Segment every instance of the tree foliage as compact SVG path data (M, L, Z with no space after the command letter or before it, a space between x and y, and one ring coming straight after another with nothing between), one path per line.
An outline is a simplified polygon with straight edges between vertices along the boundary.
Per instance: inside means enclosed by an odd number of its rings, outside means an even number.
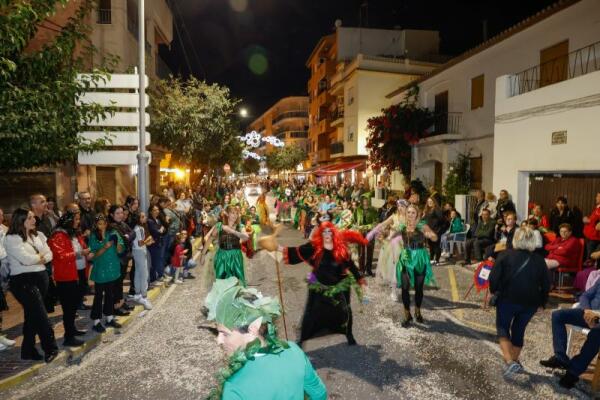
M287 146L277 148L266 156L267 167L272 170L279 171L295 169L297 165L306 159L306 152L298 146L286 145Z
M444 188L444 193L446 200L454 203L456 194L468 194L471 189L471 152L467 151L466 153L459 153L455 161L449 164L448 172Z
M85 18L93 8L92 0L83 0L76 12L56 34L53 38L39 48L30 45L44 21L55 13L57 8L67 4L68 0L0 0L0 144L2 151L0 170L27 168L54 164L75 159L79 151L95 151L107 143L105 139L92 142L81 138L77 135L86 123L105 116L106 111L96 104L77 105L77 101L94 82L106 77L101 71L96 71L84 81L77 81L77 73L87 71L86 62L96 50L85 41L90 29L85 22Z
M411 147L429 134L428 130L432 127L435 119L435 114L425 108L418 107L417 103L418 89L413 89L402 102L382 110L382 114L369 119L367 128L369 132L366 146L369 151L369 159L372 164L372 168L377 169L384 167L391 171L399 169L405 177L410 177L411 167Z
M242 145L238 139L239 127L235 118L235 107L239 101L230 97L229 88L215 84L209 84L191 77L187 80L170 76L168 79L157 81L150 93L151 134L153 143L164 146L172 152L173 159L183 163L191 163L191 165L216 167L228 162L234 170L241 160Z
M244 160L243 160L241 164L241 171L245 174L255 174L259 172L260 168L260 162L257 160L253 158L248 158Z

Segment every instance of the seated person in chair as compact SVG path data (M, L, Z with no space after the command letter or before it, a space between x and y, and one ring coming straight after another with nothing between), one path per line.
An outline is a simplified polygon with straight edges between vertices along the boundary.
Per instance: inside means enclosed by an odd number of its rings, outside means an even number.
M559 233L561 234L552 242L546 245L545 249L549 252L545 259L548 269L554 269L559 267L575 269L578 265L581 244L579 239L572 235L572 229L571 225L567 223L560 224Z
M577 308L555 310L552 314L552 326L554 355L547 360L541 360L540 364L547 368L566 370L559 380L559 385L565 388L570 389L574 387L582 373L586 371L588 366L597 355L600 349L600 329L599 320L600 312L593 310L600 310L600 281L580 296ZM567 343L568 339L566 325L572 325L590 329L586 340L578 354L570 359L567 354Z
M496 227L495 236L496 243L488 246L485 253L485 258L492 260L495 260L500 252L508 249L512 249L513 245L512 243L514 234L517 228L516 214L511 211L505 211L503 219L503 225L499 225Z
M465 247L466 254L465 257L465 263L470 264L471 262L471 255L474 255L475 261L481 261L483 257L483 250L490 245L494 243L495 221L490 216L490 210L484 209L481 215L481 219L478 223L473 238L467 240Z

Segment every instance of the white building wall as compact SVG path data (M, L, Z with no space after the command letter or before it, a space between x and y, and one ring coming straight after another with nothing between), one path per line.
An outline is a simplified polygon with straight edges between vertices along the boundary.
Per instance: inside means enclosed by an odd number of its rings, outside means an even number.
M444 160L442 155L448 153L447 146L452 154L461 149L472 149L475 155L483 154L483 189L487 191L502 184L493 182L494 127L496 88L496 78L503 75L515 73L539 64L540 51L564 40L569 39L569 52L584 47L600 40L600 0L584 0L575 4L449 68L430 78L420 84L419 103L433 110L435 95L446 90L450 93L448 111L462 113L460 132L464 135L458 142L438 144L419 151L434 155L439 154L444 165L444 177L447 170L447 163L453 161L448 156ZM485 76L484 87L484 107L471 111L471 79L482 74ZM392 99L397 104L405 94L399 94ZM422 167L416 164L413 168L418 172ZM428 155L423 155L419 157L428 161Z
M528 175L533 172L558 173L571 173L600 172L600 160L597 155L600 142L600 130L598 122L600 114L600 71L592 73L541 88L518 96L508 97L510 76L498 77L496 84L496 112L494 158L494 192L505 189L511 193L516 204L519 215L526 215L528 199ZM552 145L552 132L567 131L567 144ZM586 97L587 106L572 104ZM539 108L551 105L555 109L551 111L544 111Z

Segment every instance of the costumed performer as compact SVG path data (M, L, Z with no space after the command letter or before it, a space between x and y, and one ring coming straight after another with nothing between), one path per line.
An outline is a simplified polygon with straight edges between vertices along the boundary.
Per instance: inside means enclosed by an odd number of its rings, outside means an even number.
M424 221L419 221L419 210L415 205L411 204L406 208L406 224L401 224L398 239L402 239L403 247L396 265L396 274L397 284L402 290L402 301L404 306L405 318L401 325L408 328L413 320L410 310L410 288L413 287L415 291L415 317L418 323L424 322L421 312L421 306L424 294L423 292L425 284L430 285L435 283L435 278L432 271L429 253L426 247L427 240L435 241L439 240L436 234Z
M234 277L223 280L216 280L205 301L205 305L208 312L207 319L217 323L218 341L230 358L227 367L220 370L217 376L218 386L209 395L209 400L233 400L250 399L273 400L285 399L294 400L326 400L327 390L306 355L295 343L283 341L278 338L274 321L281 314L279 301L270 297L265 297L254 288L247 289Z
M307 279L308 283L308 298L302 321L299 345L324 330L345 335L349 345L356 345L352 330L352 314L350 298L350 292L353 287L362 298L362 288L366 283L351 258L348 247L349 243L358 243L363 245L367 242L358 231L338 231L330 221L325 221L312 233L310 242L298 247L286 247L278 246L277 249L283 252L285 264L297 264L306 262L313 268Z
M260 225L267 226L272 226L269 217L269 211L268 206L266 202L266 195L263 191L259 196L257 200L256 207L257 212L259 219Z
M243 255L241 249L241 241L247 241L250 237L245 231L241 230L240 217L237 208L231 205L227 205L223 214L223 221L217 223L209 232L204 240L207 242L214 238L218 238L218 248L214 260L214 268L216 279L225 279L234 276L238 278L245 286L246 283L244 269ZM201 262L209 247L205 244Z

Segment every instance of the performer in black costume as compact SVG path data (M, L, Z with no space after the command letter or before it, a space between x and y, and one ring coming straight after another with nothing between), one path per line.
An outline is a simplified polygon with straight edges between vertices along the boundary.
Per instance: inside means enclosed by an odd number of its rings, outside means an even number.
M350 289L355 288L360 297L362 287L366 283L352 260L348 246L349 242L364 245L366 241L359 232L351 231L338 231L332 223L327 221L320 224L311 237L311 241L298 247L285 247L279 246L278 249L283 252L284 260L287 264L297 264L305 262L312 266L312 271L308 279L309 286L308 297L301 327L301 332L298 343L301 347L303 342L315 336L324 330L345 335L349 345L355 345L356 341L352 332L352 311L350 305Z

